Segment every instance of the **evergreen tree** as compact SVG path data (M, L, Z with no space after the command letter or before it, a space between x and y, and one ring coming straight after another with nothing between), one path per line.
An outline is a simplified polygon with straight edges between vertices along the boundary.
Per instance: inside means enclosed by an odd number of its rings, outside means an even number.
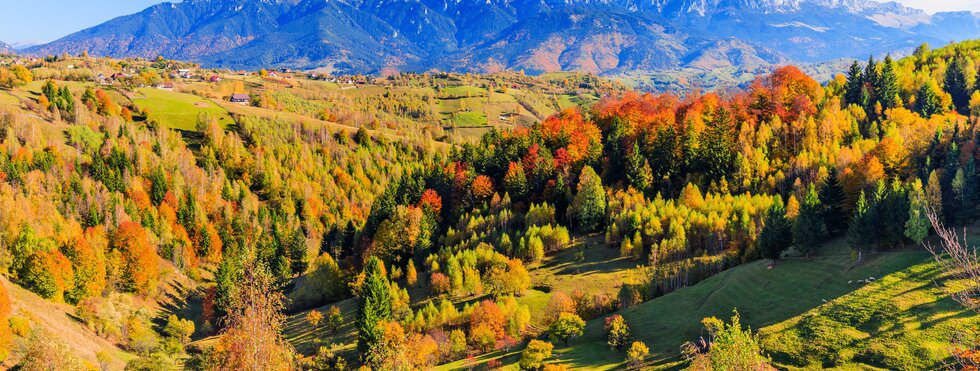
M790 220L786 218L786 211L781 201L777 201L768 211L764 226L759 237L759 244L762 257L773 261L777 261L785 250L793 243L793 237L792 224Z
M810 184L798 217L794 222L793 231L793 239L795 248L801 253L808 257L814 252L827 234L827 231L821 213L823 207L820 201L818 194L814 185Z
M971 92L968 85L966 69L966 62L964 57L957 55L951 62L947 68L944 79L945 89L951 96L955 109L962 113L968 113L969 107L969 101Z
M927 211L928 205L925 193L920 180L917 179L910 184L908 192L909 212L908 219L905 225L905 236L920 245L929 232L930 222L927 217Z
M652 169L649 162L640 152L638 144L633 144L628 153L626 159L626 174L629 184L641 192L646 192L652 184L653 178Z
M883 63L882 72L876 88L879 102L884 110L890 109L899 106L899 95L898 79L894 69L894 63L890 55L887 55Z
M935 82L929 80L920 87L917 93L916 100L916 111L925 118L929 118L936 114L941 114L946 112L946 110L943 106Z
M379 323L392 319L392 299L391 286L382 262L376 257L371 257L364 269L365 279L358 296L358 309L356 323L358 331L358 339L357 348L360 354L365 355L381 338L383 330Z
M847 225L847 216L844 210L845 193L837 175L836 169L832 169L828 177L820 189L820 199L825 208L823 212L824 217L824 221L829 233L834 234L841 233Z
M895 181L891 186L886 186L883 181L879 183L881 197L877 202L876 208L878 210L878 224L880 232L880 244L886 247L892 247L902 243L904 236L904 227L908 219L909 209L908 199L907 195L899 182Z
M605 139L604 152L608 159L608 162L603 175L612 182L622 179L624 168L624 161L628 161L628 149L624 147L624 142L626 138L626 128L622 119L618 117L614 117L604 131Z
M866 108L866 109L874 104L877 100L877 93L874 89L880 84L879 63L870 55L868 62L862 75L863 87L868 93L870 97L870 100L863 102Z
M956 215L956 222L961 225L965 225L974 218L976 207L976 183L977 179L976 175L975 162L972 155L966 165L957 170L951 185L958 204L953 210Z
M863 252L867 250L877 237L876 230L876 223L872 209L868 202L864 191L861 192L855 206L854 213L849 225L847 236L849 245L858 253L858 261L860 262L863 256Z
M852 64L848 73L844 95L846 104L861 104L861 98L863 86L863 73L860 65L856 60Z
M580 174L578 186L573 202L572 208L574 212L577 225L581 230L589 232L599 230L603 225L606 209L606 195L600 179L593 169L589 166L585 166Z

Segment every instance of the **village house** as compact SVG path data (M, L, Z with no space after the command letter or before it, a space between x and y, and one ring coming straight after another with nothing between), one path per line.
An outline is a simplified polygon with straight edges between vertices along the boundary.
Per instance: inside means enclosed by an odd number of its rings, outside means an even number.
M172 82L163 82L157 86L157 88L162 90L173 91L176 85Z
M250 96L247 94L233 94L230 99L231 103L236 103L244 105L249 105L249 104L251 100Z

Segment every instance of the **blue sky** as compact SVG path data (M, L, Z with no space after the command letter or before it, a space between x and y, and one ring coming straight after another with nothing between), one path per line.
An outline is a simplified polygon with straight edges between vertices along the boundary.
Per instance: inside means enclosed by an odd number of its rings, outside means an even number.
M15 1L3 1L3 9L0 13L0 40L8 43L27 42L47 42L77 31L96 25L116 17L137 12L153 4L165 2L162 0L17 0Z
M118 16L134 13L163 0L19 0L17 1L4 1L3 10L0 14L0 41L11 43L34 42L48 42L73 32L93 26ZM967 10L980 11L980 0L897 0L907 5L932 12L954 10ZM172 3L180 0L171 0Z

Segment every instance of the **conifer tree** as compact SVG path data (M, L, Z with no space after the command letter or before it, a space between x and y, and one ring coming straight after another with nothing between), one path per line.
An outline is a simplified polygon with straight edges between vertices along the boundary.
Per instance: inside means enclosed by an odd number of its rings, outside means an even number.
M818 194L814 185L810 184L804 199L799 215L794 223L793 232L794 247L808 258L816 250L822 239L826 236L827 232L821 213L822 207Z
M358 332L358 350L362 355L367 353L380 339L383 331L381 324L392 318L392 301L391 286L386 274L382 261L376 257L371 257L364 269L365 279L358 298L357 326Z
M928 205L921 181L917 179L910 184L908 192L909 212L908 219L905 225L905 236L920 245L929 233L930 223L927 217Z
M971 93L968 84L966 72L966 62L964 57L957 55L951 62L947 68L944 79L945 89L951 96L955 109L962 113L966 113L969 108L969 101Z
M917 93L916 100L916 111L925 118L929 118L936 114L940 114L945 113L946 109L943 106L935 82L929 80L920 87Z
M648 160L640 153L638 144L633 144L627 154L626 161L626 172L628 183L640 192L646 192L652 184L653 177L652 170Z
M792 225L791 221L786 218L786 212L785 208L779 200L770 207L764 225L759 237L759 244L762 257L776 262L782 254L793 242Z
M863 86L863 73L860 65L856 60L852 64L848 73L846 85L844 95L845 93L845 98L846 104L861 104L861 97Z
M882 72L876 88L878 99L884 111L899 106L899 95L898 79L894 69L894 63L890 55L887 55L883 63Z
M858 261L860 262L863 256L863 252L871 245L876 237L875 228L874 214L871 206L868 202L864 191L861 192L855 205L854 214L850 222L848 230L848 243L858 254Z
M839 180L836 169L832 169L828 177L823 184L820 190L820 199L825 209L823 210L824 221L829 233L834 234L842 232L847 225L847 217L843 206L845 198L844 190Z
M575 219L579 228L584 231L595 231L602 227L606 209L606 195L600 179L593 169L587 165L582 171L580 176L576 194L574 198L572 206L575 214Z

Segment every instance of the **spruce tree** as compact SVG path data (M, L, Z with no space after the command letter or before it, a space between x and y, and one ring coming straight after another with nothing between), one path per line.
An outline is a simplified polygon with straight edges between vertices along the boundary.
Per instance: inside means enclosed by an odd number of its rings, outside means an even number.
M920 180L917 179L910 184L908 192L909 212L907 221L905 225L905 236L917 244L921 244L929 232L930 223L927 217L928 207L928 203Z
M936 114L940 114L945 113L945 109L942 105L938 90L934 82L930 80L924 83L918 90L916 98L916 111L925 118L929 118Z
M793 243L792 224L790 220L786 218L786 211L781 201L777 201L770 208L767 214L764 226L760 234L759 239L760 252L763 258L770 259L775 263L781 256L784 251Z
M633 144L627 154L626 159L626 174L629 185L641 192L646 192L652 184L653 176L649 161L640 153L638 144Z
M969 101L971 93L969 89L966 73L966 60L958 54L951 62L947 68L945 75L945 90L951 95L952 101L956 109L962 113L966 113L969 109Z
M849 225L847 236L849 245L857 252L859 262L861 261L864 251L866 251L876 238L874 217L871 205L868 202L864 191L861 192L855 206L854 213Z
M358 296L358 309L356 323L358 331L358 338L357 349L361 355L368 354L369 350L373 348L382 335L382 329L378 323L392 319L392 301L391 286L386 274L382 261L376 257L371 257L364 269L365 279Z
M844 190L839 180L836 169L832 169L828 177L820 189L820 198L821 202L825 208L823 212L825 224L830 234L842 233L848 222L843 206L845 198Z
M894 108L899 105L899 95L898 79L894 69L894 62L889 54L884 60L881 74L876 89L878 100L881 104L883 110Z
M793 239L795 248L801 253L808 257L815 252L821 241L828 234L823 220L822 211L823 206L820 201L818 194L814 185L810 184L804 199L799 215L794 223L793 230Z
M845 91L845 98L846 104L861 104L861 97L863 86L863 73L860 65L856 60L852 64L848 73Z
M908 197L904 190L899 182L895 181L891 186L885 186L883 181L880 186L884 188L883 197L878 203L878 208L879 228L881 232L880 243L886 247L892 247L902 243L904 236L905 225L908 219L909 211Z

